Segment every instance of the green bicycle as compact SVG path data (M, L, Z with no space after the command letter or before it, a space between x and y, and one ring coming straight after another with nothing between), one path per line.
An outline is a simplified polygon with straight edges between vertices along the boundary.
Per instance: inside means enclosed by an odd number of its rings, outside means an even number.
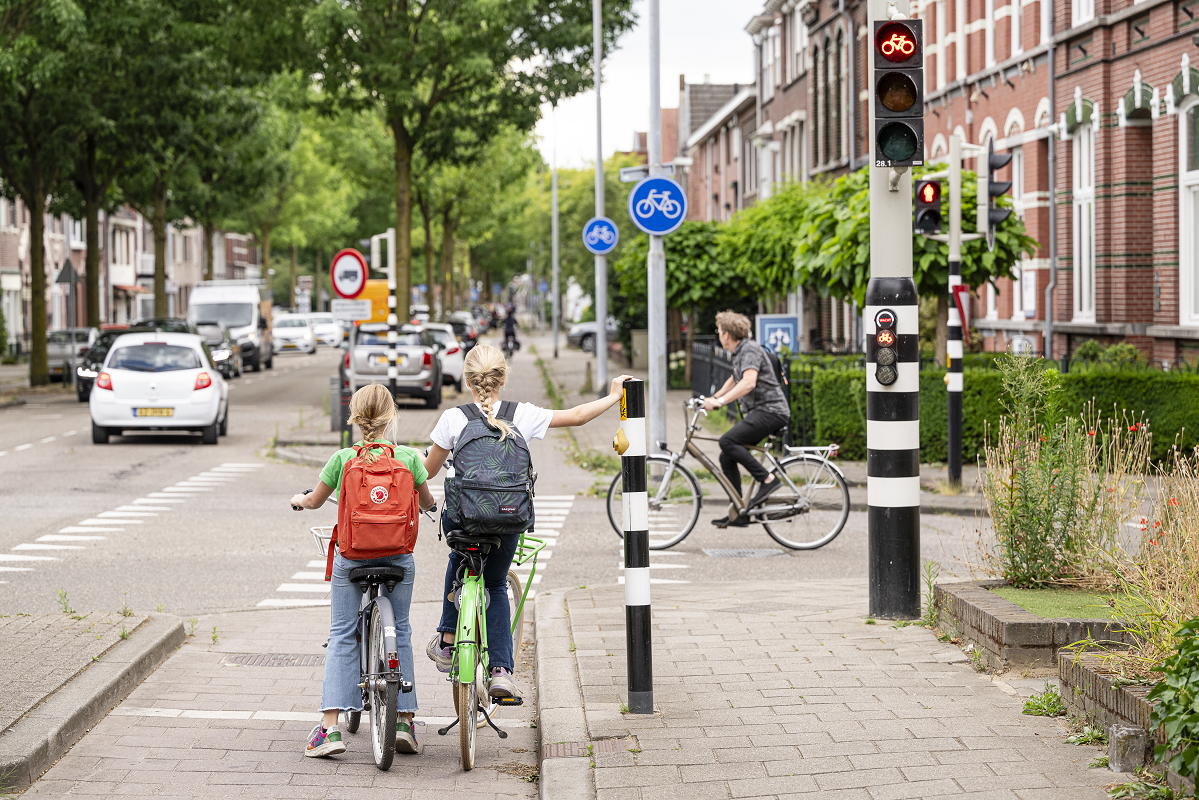
M487 555L502 544L500 537L487 535L475 536L456 530L445 533L446 544L464 557L453 587L453 600L458 610L452 662L448 678L452 685L457 719L437 732L443 736L458 725L462 767L469 771L475 766L476 730L484 724L489 725L503 740L508 734L496 726L492 719L500 707L523 705L521 698L491 699L487 691L487 677L490 673L486 618L487 592L483 578ZM545 546L545 541L522 534L513 561L518 565L532 562L528 583L522 590L520 578L510 570L507 577L507 597L510 609L512 646L514 663L518 656L523 637L523 607L536 570L536 556Z

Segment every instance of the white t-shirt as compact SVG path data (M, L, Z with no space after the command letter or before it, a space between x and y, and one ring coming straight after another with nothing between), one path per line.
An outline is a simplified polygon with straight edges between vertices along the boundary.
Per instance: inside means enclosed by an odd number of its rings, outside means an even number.
M513 422L526 441L543 438L548 430L554 411L528 403L521 402L517 404ZM467 417L457 406L442 414L431 435L433 443L446 450L452 451L456 444L456 440L468 423ZM498 402L492 409L498 414L499 408Z

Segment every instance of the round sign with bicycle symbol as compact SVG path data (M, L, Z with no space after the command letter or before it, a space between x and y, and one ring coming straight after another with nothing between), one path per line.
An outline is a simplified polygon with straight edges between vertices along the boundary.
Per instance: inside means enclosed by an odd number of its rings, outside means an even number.
M677 229L687 217L687 197L681 186L673 180L664 176L656 175L647 177L636 184L630 193L628 203L628 213L634 224L645 233L653 235L666 235Z
M588 221L583 230L582 236L585 247L592 253L598 255L606 255L614 249L619 241L619 231L615 223L607 217L594 217Z

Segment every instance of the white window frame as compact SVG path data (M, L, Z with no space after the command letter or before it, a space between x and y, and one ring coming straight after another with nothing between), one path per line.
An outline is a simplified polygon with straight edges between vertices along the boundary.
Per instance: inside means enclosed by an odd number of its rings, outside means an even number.
M1023 18L1022 7L1022 0L1010 0L1011 9L1010 20L1011 44L1011 56L1015 56L1023 53L1022 36L1022 22Z
M938 90L944 86L947 80L946 53L947 49L946 36L946 12L947 0L937 0L935 7L936 20L935 25L937 48L936 73L935 74L936 86Z
M967 54L966 11L966 0L956 0L954 28L956 33L955 44L956 80L964 80L967 76Z
M1188 225L1186 220L1193 220L1199 212L1199 170L1187 170L1188 156L1187 119L1192 113L1199 116L1199 100L1192 96L1178 109L1180 152L1179 209L1180 284L1179 325L1199 328L1199 270L1199 234L1194 225Z
M807 25L803 22L801 11L797 9L792 13L794 34L795 76L797 78L807 72L808 68L807 57L807 52L809 41Z
M1024 213L1023 201L1024 189L1024 161L1022 147L1015 147L1010 150L1012 157L1011 165L1012 173L1011 195L1016 216L1022 218ZM1026 261L1022 259L1013 269L1014 276L1012 280L1012 320L1022 320L1026 317L1023 305L1023 284L1025 272L1024 267Z
M1040 0L1039 4L1040 12L1040 25L1039 44L1047 44L1049 39L1051 4L1048 0Z
M771 27L769 36L771 53L772 79L776 87L781 86L783 81L782 56L782 42L781 25L776 24Z
M986 319L994 320L998 318L998 312L997 295L995 287L989 280L986 284Z
M1076 27L1093 19L1095 15L1095 5L1094 0L1071 0L1071 13L1072 27Z
M994 0L985 0L984 21L985 21L984 36L984 52L985 64L988 68L996 63L995 56L995 13Z
M1072 217L1073 271L1073 322L1096 322L1095 282L1096 278L1095 261L1094 201L1095 189L1095 132L1089 122L1081 122L1073 134L1072 160L1073 164L1073 213Z
M72 245L85 245L85 226L84 221L71 218L70 231L70 240Z

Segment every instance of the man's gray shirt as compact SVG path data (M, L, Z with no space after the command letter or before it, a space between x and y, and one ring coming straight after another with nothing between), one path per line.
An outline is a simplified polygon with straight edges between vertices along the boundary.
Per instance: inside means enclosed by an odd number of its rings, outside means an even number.
M790 409L777 377L772 362L760 343L746 337L733 351L732 364L734 381L739 383L745 370L754 369L758 373L756 386L749 394L739 400L742 412L747 413L752 410L759 410L785 417L790 417Z

